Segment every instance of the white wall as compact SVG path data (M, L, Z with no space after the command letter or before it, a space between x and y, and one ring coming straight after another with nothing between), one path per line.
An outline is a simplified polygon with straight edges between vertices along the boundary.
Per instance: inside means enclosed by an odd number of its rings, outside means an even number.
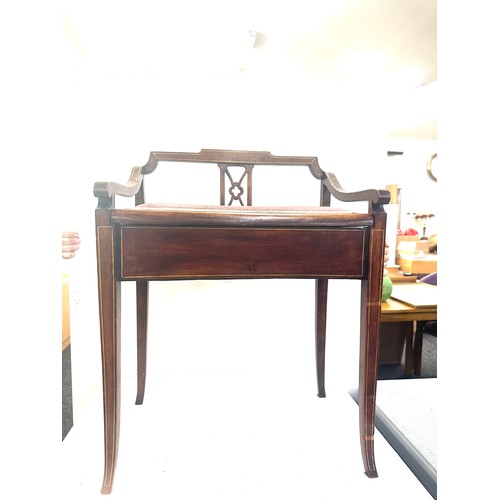
M195 78L170 75L166 72L148 73L107 70L80 60L74 50L68 46L68 67L73 69L65 76L62 95L64 124L59 138L62 151L61 170L66 188L63 195L65 208L61 223L64 228L78 230L82 238L82 247L76 259L63 264L70 274L73 302L71 327L72 331L73 391L76 422L88 399L100 386L100 355L95 262L94 211L96 204L92 191L94 182L112 180L125 183L133 166L144 165L151 150L198 151L203 148L250 149L267 150L274 154L318 156L323 169L335 172L346 189L355 189L400 184L415 210L420 210L421 193L434 187L425 177L424 157L434 151L432 146L405 152L403 163L395 169L385 154L390 147L383 118L384 98L374 90L337 88L320 81L300 81L262 80ZM357 304L358 283L341 282L332 287L332 310L339 314L340 330L329 327L338 342L331 356L336 356L337 362L329 362L331 367L357 367L357 327L359 323ZM124 374L135 376L133 287L126 283L123 287L124 315L123 323ZM193 283L177 286L181 295L212 298L212 292L233 301L234 293L226 291L231 287L243 294L260 287L259 295L267 293L266 283L250 284ZM196 307L191 300L180 304L172 284L153 286L153 302L163 298L165 311L175 307L189 315L189 307ZM296 283L295 292L303 295L306 305L312 296L311 283ZM345 386L355 385L357 374L355 369ZM310 310L311 318L309 337L313 343L313 314ZM171 325L177 329L183 317L181 313ZM283 297L289 293L290 285L281 284ZM161 367L161 360L157 359L153 366ZM296 194L300 196L300 186L296 186ZM256 310L254 321L260 316Z
M438 197L438 184L430 179L426 171L426 165L429 158L432 154L437 153L437 141L429 140L389 140L390 147L397 151L403 151L403 155L388 158L385 167L380 170L380 178L393 180L388 184L397 184L401 191L401 199L402 211L419 214L432 213L438 215L439 210Z

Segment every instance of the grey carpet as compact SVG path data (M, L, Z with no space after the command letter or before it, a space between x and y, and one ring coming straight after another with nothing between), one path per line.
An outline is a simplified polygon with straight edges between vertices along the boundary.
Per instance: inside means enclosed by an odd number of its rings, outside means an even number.
M72 394L71 371L71 345L62 351L62 439L63 441L73 425L73 405Z
M421 374L417 376L413 374L408 376L404 375L404 366L403 361L398 365L380 365L378 379L381 380L390 380L408 378L437 378L437 334L427 333L424 332L423 336L422 355Z

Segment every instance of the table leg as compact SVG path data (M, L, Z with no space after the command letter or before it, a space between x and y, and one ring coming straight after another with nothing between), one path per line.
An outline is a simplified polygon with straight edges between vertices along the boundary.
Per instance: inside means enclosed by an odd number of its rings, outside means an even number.
M403 322L402 324L404 329L405 345L405 361L404 374L407 376L411 375L413 367L413 349L414 329L413 322Z
M422 352L423 344L423 330L425 323L424 321L417 321L415 328L414 353L414 367L415 375L420 375L421 373Z

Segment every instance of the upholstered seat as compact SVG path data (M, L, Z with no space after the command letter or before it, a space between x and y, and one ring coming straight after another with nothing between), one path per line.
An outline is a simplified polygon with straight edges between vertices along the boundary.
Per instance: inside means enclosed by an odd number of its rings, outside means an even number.
M131 209L115 209L113 213L113 220L118 223L131 223L136 222L156 224L166 223L170 225L239 225L244 218L245 224L256 226L279 226L284 223L288 225L321 227L336 226L351 227L372 225L373 221L369 215L351 212L338 208L315 206L296 206L292 207L272 206L227 206L174 204L162 203L146 203L138 205Z
M316 357L318 396L325 397L324 377L327 291L329 279L356 279L361 281L360 309L361 313L359 374L360 439L365 470L369 477L377 477L373 445L381 299L386 215L382 207L391 199L388 191L372 189L351 193L344 191L334 175L321 169L317 157L274 156L267 152L216 150L203 150L199 153L152 152L146 166L133 168L128 183L96 182L94 192L99 199L96 211L96 234L103 375L105 442L105 466L102 493L111 492L118 447L120 403L120 281L135 281L137 285L137 369L138 383L136 404L142 404L145 392L148 288L148 282L154 280L203 279L308 278L316 280ZM181 165L190 162L218 167L220 174L220 204L209 205L160 203L146 203L144 192L145 176L154 172L160 163ZM252 206L252 173L255 166L306 166L318 183L319 206ZM331 195L342 202L367 201L367 214L329 207ZM116 196L135 197L135 206L131 208L115 208ZM244 168L244 173L235 181L230 172L232 167ZM225 206L225 196L230 194L229 204Z

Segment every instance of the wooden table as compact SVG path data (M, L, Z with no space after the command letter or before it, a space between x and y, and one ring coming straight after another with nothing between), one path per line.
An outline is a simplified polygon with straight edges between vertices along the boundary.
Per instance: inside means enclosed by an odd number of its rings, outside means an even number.
M69 277L67 273L63 273L62 278L62 352L70 345L70 306L69 283Z
M381 312L381 323L388 322L401 322L404 330L405 340L405 375L410 375L413 367L416 375L421 374L421 361L422 351L423 329L425 322L437 319L437 287L424 283L417 283L404 284L394 285L392 295L386 302L382 303ZM403 299L409 299L404 302Z
M396 264L400 266L401 271L408 272L414 274L418 274L422 275L431 273L437 271L437 254L429 254L422 258L405 258L400 256L396 256Z

